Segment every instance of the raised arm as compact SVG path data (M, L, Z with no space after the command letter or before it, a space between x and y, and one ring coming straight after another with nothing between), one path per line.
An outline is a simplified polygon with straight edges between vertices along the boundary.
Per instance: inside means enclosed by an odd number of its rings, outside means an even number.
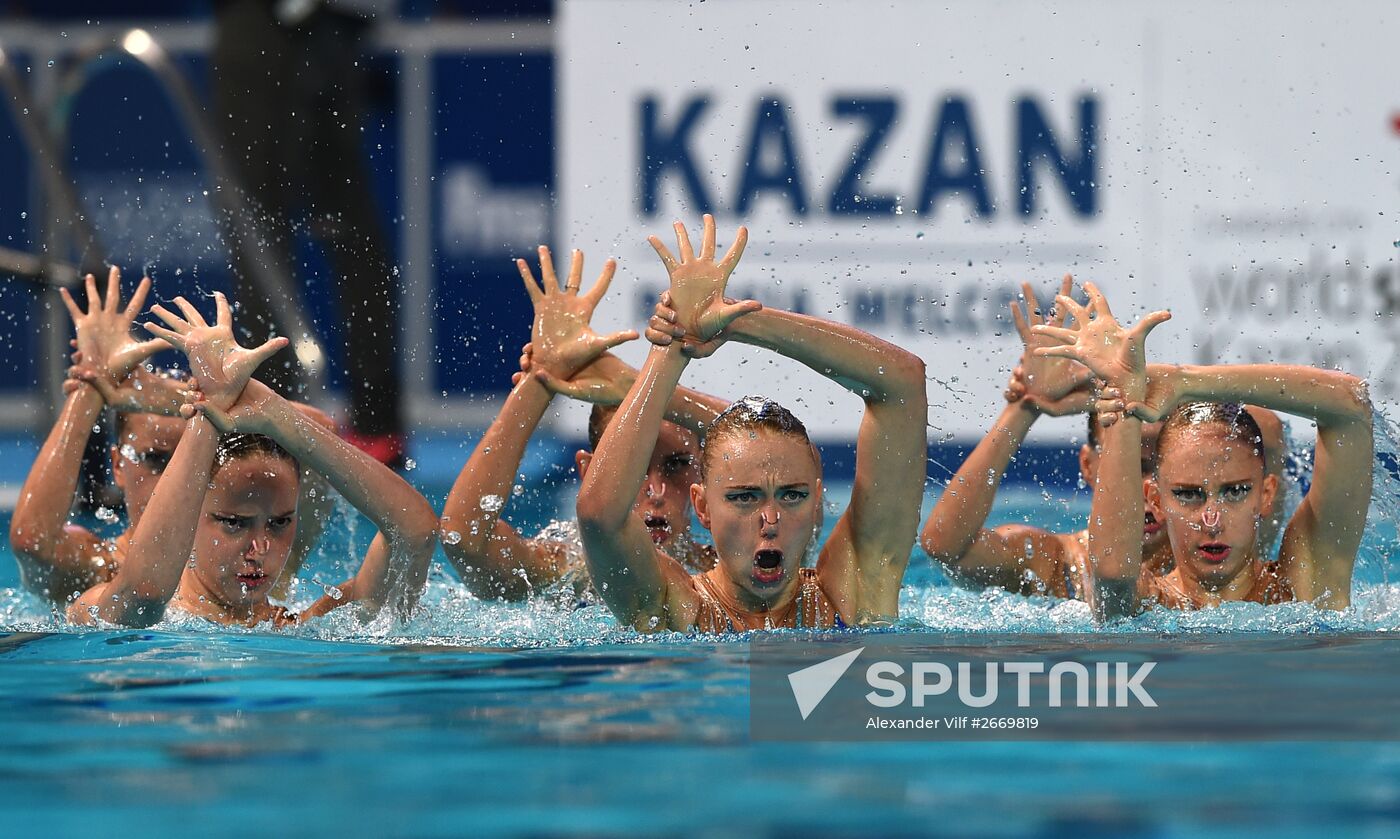
M525 538L500 518L529 441L546 412L552 396L538 378L519 375L500 412L482 436L445 501L440 529L444 550L465 585L477 596L519 598L559 577L565 559L562 545ZM602 337L591 330L590 319L615 274L616 262L608 259L597 282L587 293L580 293L584 255L575 249L566 283L560 288L548 247L539 247L542 285L537 283L526 261L516 261L535 313L529 354L534 368L568 379L610 347L637 336L633 330Z
M1178 402L1203 401L1244 403L1313 419L1318 426L1311 488L1286 527L1279 559L1297 597L1331 609L1348 607L1355 558L1361 542L1371 494L1374 451L1372 410L1364 381L1343 372L1293 365L1233 365L1199 366L1182 365L1165 369L1159 386L1151 388L1142 400L1125 400L1129 411L1150 421L1166 415Z
M139 366L121 382L114 381L97 367L91 364L79 352L75 354L75 363L69 370L65 388L74 388L84 383L92 385L101 395L107 406L120 413L147 413L168 416L178 416L188 397L187 382L155 374Z
M916 356L856 328L808 316L770 309L756 310L734 322L733 328L717 328L718 314L746 305L716 297L687 304L673 285L650 321L651 330L680 340L684 355L703 358L729 339L769 349L801 362L864 398L866 409L857 439L856 473L851 503L833 530L817 563L825 589L842 613L858 621L883 620L896 616L899 589L916 534L925 470L909 466L926 458L927 402L923 362ZM702 314L685 314L685 305Z
M100 540L87 529L68 523L88 438L105 402L96 385L75 383L67 392L63 406L23 485L11 521L10 536L25 588L63 605L73 597L108 576L107 554ZM94 377L104 382L121 382L143 360L165 345L161 340L136 341L131 334L132 320L142 308L151 283L144 277L126 307L120 307L120 273L114 266L109 274L105 299L99 296L94 276L86 276L87 312L81 311L65 288L59 292L77 330L77 356L86 358Z
M437 536L437 518L428 502L395 472L339 438L329 429L305 415L262 383L251 380L238 403L228 412L209 402L197 402L194 406L224 432L256 433L270 437L297 459L301 466L322 475L351 504L373 522L379 531L354 577L301 613L303 619L315 617L352 602L360 602L370 617L391 601L401 615L411 610L423 588Z
M688 359L679 341L653 347L616 415L606 429L583 480L576 505L587 564L595 585L618 621L644 631L690 628L698 608L698 598L682 565L656 548L642 521L632 513L666 412ZM723 291L748 239L743 227L723 260L715 262L715 222L707 214L701 250L696 256L683 225L676 223L681 259L674 258L655 236L650 239L670 274L671 293L687 301L698 325L702 318L711 338L724 330L735 318L758 307L756 303L730 304L723 302Z
M1092 405L1091 374L1084 366L1068 359L1036 356L1033 352L1038 346L1052 346L1058 343L1029 331L1041 323L1062 327L1067 312L1061 307L1044 319L1033 290L1028 283L1022 285L1026 311L1014 300L1010 306L1025 349L1006 392L1007 404L990 431L972 451L941 494L919 537L924 550L953 576L965 582L1028 592L1028 574L1047 582L1057 573L1065 551L1056 535L1026 524L1010 524L991 529L983 527L1006 469L1036 419L1042 414L1057 416L1086 411ZM1059 293L1068 297L1073 279L1066 274Z
M765 308L737 320L731 330L733 340L769 349L808 366L857 394L866 404L857 439L856 470L850 505L838 521L817 562L828 595L854 594L855 602L843 610L861 620L891 619L897 614L898 594L916 536L925 475L927 403L924 363L915 355L853 327L813 317Z
M71 393L87 384L95 387L108 407L119 412L178 416L189 400L188 381L154 374L140 367L116 386L84 361L79 360L69 371L69 378L65 383L65 393ZM286 598L291 580L319 541L334 507L325 480L312 470L302 469L299 487L297 530L288 560L269 596L276 599ZM307 403L291 402L293 406L311 419L331 429L335 428L334 420L325 412Z
M532 347L527 346L527 351L522 358L522 372L533 375L553 393L588 403L610 407L620 405L637 378L638 371L611 353L605 353L567 380L561 380L551 375L545 369L535 367L532 360ZM723 399L678 385L666 409L665 419L702 435L710 423L730 404Z
M89 589L68 609L70 619L84 624L97 620L128 626L149 626L162 618L166 603L175 592L193 547L200 512L210 479L219 434L209 421L197 416L190 419L169 465L161 476L146 510L133 530L126 557L110 581ZM152 309L170 328L146 324L146 328L186 354L205 398L214 406L225 410L238 399L255 367L286 345L286 338L273 339L252 351L239 346L233 337L231 311L223 295L215 293L218 316L212 327L182 296L173 300L185 317L179 317L159 305Z
M1141 419L1129 415L1101 430L1100 452L1088 530L1088 552L1096 586L1089 601L1100 620L1136 612L1142 607L1139 593L1142 559L1142 525L1144 514L1143 480L1140 451L1142 430ZM1056 305L1067 308L1077 324L1074 329L1044 325L1033 327L1034 332L1062 342L1060 346L1036 348L1035 355L1068 358L1082 363L1109 388L1116 389L1129 403L1141 400L1147 392L1146 337L1153 328L1171 317L1168 312L1152 312L1130 330L1122 328L1112 314L1105 298L1092 283L1084 285L1091 305L1087 309L1063 294Z

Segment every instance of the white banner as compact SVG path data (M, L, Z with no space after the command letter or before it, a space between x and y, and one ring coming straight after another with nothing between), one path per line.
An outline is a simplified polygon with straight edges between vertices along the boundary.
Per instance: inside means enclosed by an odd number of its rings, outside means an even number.
M1077 2L1056 10L1043 2L829 2L576 0L563 4L558 35L560 248L581 247L592 275L608 254L621 259L618 283L598 319L599 328L639 327L666 278L645 237L714 211L723 248L739 224L749 225L751 242L731 285L731 293L859 325L920 355L928 363L931 437L980 438L1001 406L1000 392L1020 350L1006 305L1026 279L1047 295L1065 272L1101 285L1123 321L1165 307L1176 317L1153 334L1152 360L1191 362L1277 361L1335 366L1371 379L1373 396L1393 403L1400 395L1400 224L1400 98L1392 3ZM691 366L684 383L725 396L762 393L788 404L821 438L851 437L861 414L858 401L811 370L737 344ZM1059 422L1040 431L1060 440L1082 434L1082 423ZM642 346L622 351L634 363Z

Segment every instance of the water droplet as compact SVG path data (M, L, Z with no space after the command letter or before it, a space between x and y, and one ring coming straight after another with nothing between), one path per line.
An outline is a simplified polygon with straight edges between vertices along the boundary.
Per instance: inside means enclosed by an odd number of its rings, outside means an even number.
M456 545L460 543L462 539L462 535L459 531L454 530L446 532L443 536L443 540L445 544L452 545Z
M480 500L480 506L483 511L489 513L495 513L500 511L504 505L504 500L501 496L492 494L484 495Z

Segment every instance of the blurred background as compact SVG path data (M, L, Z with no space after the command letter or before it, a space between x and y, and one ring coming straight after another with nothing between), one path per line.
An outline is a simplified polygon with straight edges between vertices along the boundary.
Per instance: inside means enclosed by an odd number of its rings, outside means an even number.
M1170 307L1177 318L1153 336L1161 361L1300 361L1366 374L1383 405L1400 395L1400 277L1395 270L1400 108L1390 84L1389 4L1358 0L1324 8L1302 3L1079 3L1065 11L1034 3L744 2L674 3L621 0L238 0L128 3L0 1L0 408L5 484L17 484L56 405L70 329L54 288L117 263L130 286L147 270L160 299L224 290L265 306L256 319L292 337L301 378L287 383L366 438L406 438L408 457L450 479L508 387L531 311L511 261L540 243L585 249L590 281L607 255L620 258L619 280L596 321L600 330L638 326L664 281L644 236L715 211L723 244L741 222L753 233L733 294L852 322L917 352L929 362L932 458L952 467L987 428L1020 348L1005 307L1026 280L1048 294L1065 271L1101 284L1123 319ZM860 404L812 372L736 347L724 360L693 365L687 383L731 397L762 391L789 403L833 450L849 452ZM1040 423L1032 444L1070 482L1083 420ZM583 434L583 408L562 405L550 428L557 462Z

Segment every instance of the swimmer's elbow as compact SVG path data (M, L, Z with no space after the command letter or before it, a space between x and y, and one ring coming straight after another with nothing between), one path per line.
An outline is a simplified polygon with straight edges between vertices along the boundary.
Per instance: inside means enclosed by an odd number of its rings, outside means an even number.
M402 519L388 536L394 550L416 557L426 553L430 555L439 541L440 521L425 499L421 504L416 504L406 512Z
M895 352L882 367L881 380L883 394L886 401L921 402L927 404L927 383L925 362L918 356L901 349Z
M920 536L920 546L932 561L951 571L956 570L963 553L957 549L940 529L931 527L925 529Z
M45 539L40 529L27 521L27 517L23 517L17 514L12 520L9 532L10 544L17 555L32 557L36 556L43 552Z
M1364 379L1347 374L1344 374L1346 382L1345 392L1350 396L1347 405L1350 414L1358 421L1363 422L1369 426L1373 421L1373 408L1369 391L1369 383Z
M626 522L626 517L631 514L630 508L619 510L619 506L607 494L586 486L579 494L576 506L576 514L581 532L587 532L603 535L613 533L622 528Z

